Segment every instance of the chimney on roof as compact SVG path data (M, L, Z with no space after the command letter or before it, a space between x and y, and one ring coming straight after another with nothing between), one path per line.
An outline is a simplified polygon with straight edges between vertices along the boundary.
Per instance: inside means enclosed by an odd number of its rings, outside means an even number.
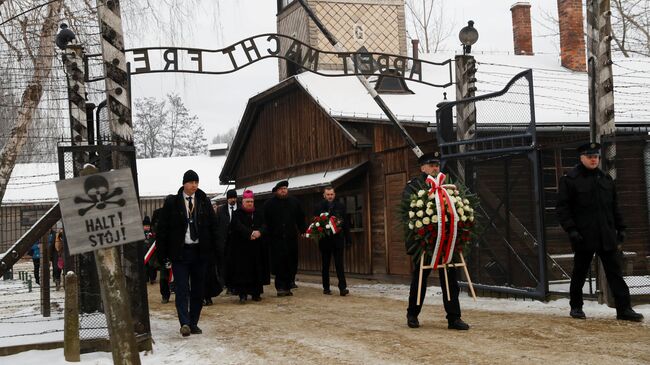
M513 34L514 46L514 51L516 55L533 55L532 34L530 10L531 6L529 2L517 2L511 6Z
M582 5L582 0L558 0L558 10L560 37L561 59L561 65L574 71L586 71L586 62L583 18Z

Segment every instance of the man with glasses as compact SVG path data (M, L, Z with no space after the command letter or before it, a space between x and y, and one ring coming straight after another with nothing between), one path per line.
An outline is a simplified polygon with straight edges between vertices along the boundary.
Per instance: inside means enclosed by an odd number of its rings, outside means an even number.
M574 257L574 264L570 287L570 316L579 319L585 319L582 290L593 256L597 254L603 265L608 283L615 299L617 319L640 322L644 317L631 308L629 289L623 278L620 263L621 247L625 237L625 226L618 206L615 182L599 168L601 146L597 143L588 143L577 148L580 163L560 179L556 211L560 223L569 236Z

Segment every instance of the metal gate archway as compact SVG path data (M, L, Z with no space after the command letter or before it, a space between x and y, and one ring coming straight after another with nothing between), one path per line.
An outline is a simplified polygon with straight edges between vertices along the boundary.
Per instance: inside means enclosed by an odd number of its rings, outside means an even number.
M547 258L544 230L544 212L540 154L537 145L534 105L532 69L518 74L500 91L476 97L438 104L437 117L437 137L443 164L452 175L461 180L478 196L481 204L479 222L476 238L469 254L469 269L476 289L544 300L548 293L548 286L546 266ZM455 109L467 107L476 111L475 135L470 139L459 139L456 135L456 127L454 121Z

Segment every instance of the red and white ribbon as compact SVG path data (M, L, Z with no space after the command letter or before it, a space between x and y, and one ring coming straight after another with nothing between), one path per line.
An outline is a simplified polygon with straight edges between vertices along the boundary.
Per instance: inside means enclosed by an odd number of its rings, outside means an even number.
M153 255L156 249L156 241L154 241L145 255L144 260L144 264L147 264Z
M335 216L330 216L329 221L330 228L333 234L336 234L340 232L340 228L337 225Z
M426 179L427 184L431 187L429 191L429 196L434 195L438 220L438 234L436 238L436 243L432 257L432 261L433 269L437 269L442 255L442 263L446 264L450 263L453 257L454 248L457 236L458 220L459 220L454 203L451 197L443 185L446 178L446 174L440 173L435 177L429 175ZM449 220L450 232L445 231L446 215L448 211L450 216Z

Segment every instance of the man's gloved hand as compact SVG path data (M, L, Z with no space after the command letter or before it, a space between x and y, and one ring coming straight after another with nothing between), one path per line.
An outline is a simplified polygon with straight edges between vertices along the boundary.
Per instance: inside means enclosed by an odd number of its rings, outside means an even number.
M172 264L170 260L169 259L165 259L163 262L164 268L166 269L170 269L172 266Z
M617 243L622 244L620 243L624 243L626 236L626 232L623 230L619 230L617 233Z

